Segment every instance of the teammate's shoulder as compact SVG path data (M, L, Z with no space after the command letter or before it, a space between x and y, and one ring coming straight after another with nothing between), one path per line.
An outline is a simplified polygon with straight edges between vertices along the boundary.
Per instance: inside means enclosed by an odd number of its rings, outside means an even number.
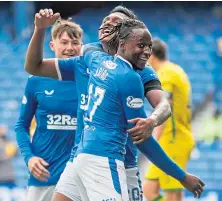
M56 62L57 61L59 66L63 66L63 65L71 67L76 65L76 63L77 65L80 59L80 56L73 56L75 57L65 58L56 58Z
M73 57L67 58L66 60L73 63L77 63L81 60L81 56L75 56Z
M114 56L110 56L109 58L111 61L112 59L114 63L115 62L118 67L118 68L122 68L120 69L118 69L118 73L124 74L128 73L127 74L131 72L132 71L134 72L132 64L127 60L121 56L120 55L116 55Z
M36 76L29 74L28 79L31 79L32 77L32 79Z
M87 67L85 63L84 58L83 56L79 56L78 61L77 59L75 64L76 66L76 70L79 71L84 71Z
M90 47L90 46L94 47L98 47L102 48L102 44L101 43L97 41L98 42L87 43L89 44L84 44L84 47Z
M152 68L153 67L147 64L143 70L138 70L139 75L142 77L149 77L154 79L158 79L158 77L156 71Z
M59 81L57 80L52 78L37 76L29 75L28 79L28 83L33 85L37 86L38 83L43 83L48 82L46 83L51 82L49 83L54 82Z
M120 80L120 84L124 79L126 82L130 82L133 83L133 80L138 79L140 80L140 76L136 71L131 68L125 66L122 68L121 66L121 69L117 69L115 75L116 73L116 77L117 75L119 82Z
M83 53L91 49L94 49L103 50L102 46L100 42L92 42L94 43L89 43L84 45L83 48Z
M156 73L156 72L152 67L151 65L147 64L143 70L144 71L151 72L152 73Z
M36 87L40 85L41 85L42 82L45 82L43 81L49 78L41 77L37 76L29 75L26 83L26 87L32 91L35 91Z

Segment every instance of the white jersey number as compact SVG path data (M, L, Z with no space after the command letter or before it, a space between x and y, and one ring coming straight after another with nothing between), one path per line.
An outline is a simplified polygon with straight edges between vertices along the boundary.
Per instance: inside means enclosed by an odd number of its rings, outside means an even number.
M86 112L88 109L88 117L87 117L84 119L91 122L94 114L95 114L97 108L102 102L104 98L105 92L106 90L97 86L96 85L95 90L93 94L93 88L94 88L93 84L90 84L88 91L88 103L85 109L86 109ZM94 103L92 107L90 108L89 109L90 101L92 100L92 96L94 100Z
M86 103L87 105L88 95L82 94L81 95L81 100L80 105L80 109L85 110L85 108L87 107Z

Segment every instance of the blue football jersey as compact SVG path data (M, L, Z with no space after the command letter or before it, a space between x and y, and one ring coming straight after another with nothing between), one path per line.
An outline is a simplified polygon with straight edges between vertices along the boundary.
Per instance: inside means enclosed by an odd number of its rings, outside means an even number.
M133 139L132 141L131 135L128 135L128 137L126 147L126 153L124 162L125 168L130 168L137 167L138 158L137 157L138 150L135 144L133 144ZM149 82L153 80L159 80L159 79L156 73L153 68L149 67L151 66L146 66L145 69L141 70L137 70L137 72L140 76L141 80L144 85Z
M28 185L31 186L42 186L55 185L64 169L69 157L74 144L76 127L77 127L77 109L78 101L76 89L76 83L73 81L64 82L48 78L44 78L31 75L27 82L20 112L19 118L15 126L15 130L18 144L27 165L29 159L33 156L37 156L43 158L50 165L46 167L50 173L50 177L48 182L39 181L30 174ZM33 116L35 116L37 126L31 142L29 136L29 129Z
M76 144L78 144L80 140L82 133L84 125L83 121L83 117L84 109L86 108L86 104L88 100L88 93L87 89L89 77L89 74L91 66L87 67L82 57L77 57L79 58L59 59L58 62L58 68L60 72L57 73L61 75L61 79L66 80L76 80L78 97L79 101L78 114L78 123L76 135ZM137 149L135 145L134 145L130 136L129 136L126 147L125 164L126 167L135 167L137 164ZM144 70L140 71L139 70L137 71L139 74L144 85L145 84L152 80L158 80L156 73L152 68L147 66ZM101 43L94 43L89 45L92 47L95 47L102 50L102 48ZM72 152L71 156L71 160L72 160L75 153L76 149L77 146L75 146Z
M79 56L81 57L76 57L65 59L58 59L58 69L57 67L58 74L61 80L69 81L71 80L75 80L76 82L77 95L79 102L78 100L77 121L77 128L76 132L75 145L72 150L71 156L70 157L70 161L72 161L81 138L82 133L84 126L83 118L85 110L88 100L88 84L90 71L87 67L84 62L83 57Z
M133 144L133 141L130 135L129 134L127 141L126 148L126 152L125 157L124 164L126 168L132 168L137 166L137 149L136 145ZM137 72L140 76L141 80L143 84L144 85L149 82L153 80L159 80L159 79L154 69L150 66L146 66L145 69L141 70L137 70ZM90 48L97 47L95 48L102 49L102 47L101 43L98 42L96 43L89 44ZM91 68L90 65L89 68Z
M91 72L88 87L88 102L86 107L86 111L84 119L85 125L81 141L78 148L78 153L86 153L115 158L120 160L124 160L125 152L125 147L127 139L127 134L126 130L131 126L127 124L127 120L138 117L146 117L143 104L144 92L143 84L142 84L141 79L138 73L134 71L131 64L120 56L113 57L102 51L87 46L84 55L84 60Z

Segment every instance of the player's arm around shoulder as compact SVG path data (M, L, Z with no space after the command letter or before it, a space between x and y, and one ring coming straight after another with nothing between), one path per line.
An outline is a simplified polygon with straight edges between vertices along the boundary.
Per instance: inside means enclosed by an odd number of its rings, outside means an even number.
M26 56L25 63L25 70L29 73L33 75L40 76L49 77L57 79L58 78L57 74L56 67L55 59L43 59L43 43L46 29L54 23L60 16L59 12L54 14L53 13L52 9L42 9L37 13L35 15L35 27L33 35L29 44Z
M144 88L146 97L149 102L154 108L154 110L151 115L147 118L146 119L142 118L131 119L129 122L135 124L135 127L127 131L131 135L133 139L136 144L144 142L153 132L153 130L155 127L160 125L168 119L171 114L171 110L170 105L162 90L160 81L159 80L154 70L150 68L147 68L148 73L143 75L143 78L140 73L140 75L144 84L145 81Z
M98 63L102 61L100 60L103 60L107 54L105 53L98 43L91 43L84 45L83 52L83 57L82 57L85 64L90 70L93 70L92 67L93 66L92 63Z

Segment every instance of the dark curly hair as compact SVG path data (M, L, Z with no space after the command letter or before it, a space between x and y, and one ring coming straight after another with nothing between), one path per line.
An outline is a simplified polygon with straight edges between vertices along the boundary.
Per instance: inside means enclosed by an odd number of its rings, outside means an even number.
M110 47L116 44L116 50L117 52L118 45L120 40L126 40L132 31L133 29L137 29L141 28L145 29L147 28L145 24L142 22L136 19L125 19L116 25L115 24L109 34L99 40L105 39L104 38L109 36L113 34L115 35L108 41L109 48ZM104 27L100 29L104 29L107 27Z
M137 17L133 11L127 8L122 5L118 5L120 6L117 6L113 9L110 11L110 14L118 12L123 14L130 18L131 19L137 19Z

